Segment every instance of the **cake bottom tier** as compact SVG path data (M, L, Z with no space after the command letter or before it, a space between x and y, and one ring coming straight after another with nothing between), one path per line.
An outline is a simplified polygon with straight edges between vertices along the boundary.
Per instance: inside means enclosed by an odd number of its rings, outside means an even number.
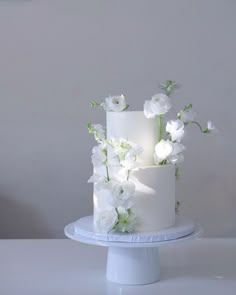
M133 200L132 210L136 217L136 222L135 231L140 232L149 232L164 229L173 226L175 222L175 167L172 165L164 165L162 166L153 166L141 168L133 173L132 181L135 183L135 192ZM108 201L109 197L109 191L103 190L98 191L94 188L94 224L95 228L98 232L101 231L101 226L98 227L98 219L102 212L111 210L113 208Z

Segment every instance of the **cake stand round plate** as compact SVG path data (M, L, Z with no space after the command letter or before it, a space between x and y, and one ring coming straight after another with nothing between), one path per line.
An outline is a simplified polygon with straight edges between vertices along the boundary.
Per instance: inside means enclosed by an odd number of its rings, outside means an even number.
M116 283L133 285L148 284L158 281L160 277L159 247L167 244L186 241L190 239L197 238L202 234L202 230L200 226L195 224L191 219L180 216L177 216L176 223L173 227L160 231L144 233L146 232L127 234L121 234L117 233L107 234L101 234L94 231L93 226L93 216L88 216L82 218L75 222L70 224L65 227L65 235L73 240L89 244L108 247L107 266L106 275L108 280Z
M78 220L71 224L67 228L67 234L70 234L70 238L75 239L79 238L79 242L81 236L94 240L112 242L117 242L138 243L137 246L141 243L147 243L160 242L174 240L190 235L194 232L194 224L193 220L183 216L176 216L176 220L175 225L169 228L162 230L146 232L135 232L130 234L113 232L114 233L99 233L95 231L93 224L93 216L87 216ZM135 247L132 244L131 247Z

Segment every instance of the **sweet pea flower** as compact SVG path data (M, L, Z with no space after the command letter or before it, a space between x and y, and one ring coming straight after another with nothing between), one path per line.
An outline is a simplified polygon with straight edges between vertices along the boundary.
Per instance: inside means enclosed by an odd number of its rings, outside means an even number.
M129 170L134 168L137 167L137 162L138 164L139 157L143 152L143 148L140 146L136 144L135 144L133 145L132 145L130 149L129 149L125 155L124 160L121 161L121 165L127 169Z
M144 114L146 117L147 118L153 118L157 116L158 115L162 115L166 113L170 110L171 106L171 102L169 97L166 95L162 93L161 93L154 95L151 100L149 100L145 101L144 106Z
M88 183L96 183L105 182L105 179L107 179L103 176L97 173L95 173L88 179Z
M180 120L184 122L186 124L187 124L194 121L196 117L196 112L194 112L191 108L187 108L189 109L184 110L181 112L180 113Z
M125 99L124 95L119 95L121 96L111 96L107 97L103 103L101 103L101 105L105 111L109 111L118 112L124 111L128 106Z
M110 140L110 144L111 146L109 149L109 156L112 160L112 161L115 165L115 159L117 160L118 158L118 163L123 167L124 167L129 170L136 167L139 160L139 156L143 153L143 148L137 144L134 143L122 138L116 139L115 140L114 138Z
M166 133L167 131L170 135L173 142L175 141L179 142L182 138L184 135L184 123L180 120L171 120L167 122L166 129Z
M104 127L100 124L92 124L92 127L94 131L94 135L96 140L100 140L101 141L105 140L105 131Z
M92 149L92 162L95 167L97 166L101 166L105 163L107 158L106 153L107 155L107 149L106 144L103 143L96 146Z
M207 122L207 127L205 131L203 132L206 133L217 133L217 130L213 123L210 121Z
M180 143L176 142L171 146L173 146L173 150L171 154L168 159L168 163L169 162L173 164L178 164L182 162L183 162L184 159L183 152L186 149L184 145Z

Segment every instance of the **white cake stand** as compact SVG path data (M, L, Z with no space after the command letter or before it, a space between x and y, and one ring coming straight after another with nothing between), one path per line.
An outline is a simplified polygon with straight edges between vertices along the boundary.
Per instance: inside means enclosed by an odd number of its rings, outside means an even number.
M172 227L165 230L146 233L122 234L102 234L94 232L93 223L93 216L88 216L82 218L75 222L70 224L65 227L65 235L73 240L89 244L108 247L107 265L106 274L108 280L116 283L133 285L148 284L159 281L160 277L159 247L167 244L186 241L198 237L202 234L202 230L200 226L194 225L193 221L187 218L177 216L175 226Z

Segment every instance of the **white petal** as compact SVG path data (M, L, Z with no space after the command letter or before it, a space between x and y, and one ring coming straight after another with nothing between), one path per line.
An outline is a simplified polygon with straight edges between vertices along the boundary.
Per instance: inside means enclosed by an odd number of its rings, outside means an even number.
M196 117L196 113L191 109L187 109L189 110L186 110L180 113L181 120L185 123L188 123L194 121Z
M149 118L153 118L157 115L153 112L152 104L152 101L148 101L150 100L146 101L145 100L144 107L144 113L145 117L149 119Z
M167 159L171 154L173 150L173 146L171 142L169 141L161 140L155 147L156 160L159 162L160 162Z
M118 216L117 213L115 209L109 209L111 210L102 211L96 214L95 218L95 222L97 230L102 233L107 233L113 229L118 220Z

